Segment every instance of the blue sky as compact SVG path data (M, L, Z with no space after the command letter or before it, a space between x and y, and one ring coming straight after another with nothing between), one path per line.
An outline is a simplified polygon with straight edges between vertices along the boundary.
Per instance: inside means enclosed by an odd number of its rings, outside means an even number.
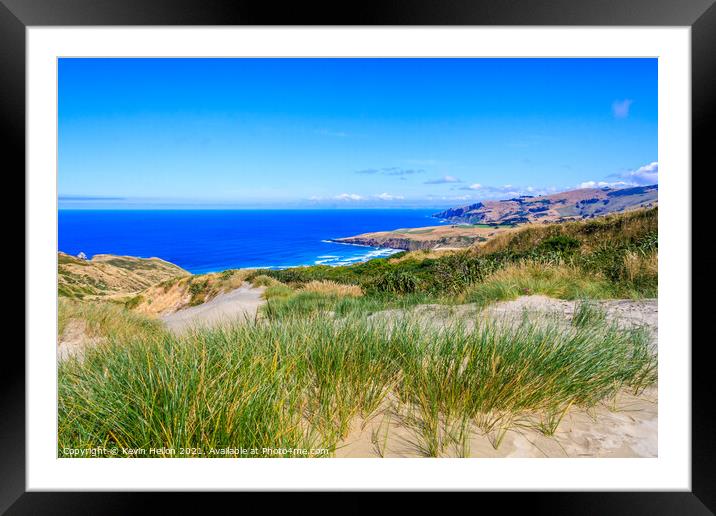
M459 205L480 200L564 190L582 186L648 184L657 182L657 59L59 59L59 186L60 208L107 208L406 207L430 207Z

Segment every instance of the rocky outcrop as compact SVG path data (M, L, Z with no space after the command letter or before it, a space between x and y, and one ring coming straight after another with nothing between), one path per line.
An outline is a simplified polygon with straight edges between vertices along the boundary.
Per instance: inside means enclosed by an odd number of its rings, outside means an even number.
M369 246L414 251L412 250L431 249L437 245L437 242L426 240L419 241L406 238L393 238L365 237L358 236L354 237L341 238L332 240L334 242L346 244Z
M418 239L407 237L381 236L378 234L374 236L362 235L351 237L335 239L332 241L340 243L376 247L397 249L409 251L434 249L437 247L468 247L478 242L485 241L485 237L477 235L465 235L449 237L443 237L432 239Z

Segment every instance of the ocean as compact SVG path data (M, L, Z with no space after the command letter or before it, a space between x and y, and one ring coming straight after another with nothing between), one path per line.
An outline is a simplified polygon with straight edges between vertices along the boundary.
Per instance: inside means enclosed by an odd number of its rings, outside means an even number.
M58 249L73 256L83 251L88 257L98 254L112 254L142 257L157 257L173 263L193 273L203 273L235 268L278 268L319 264L335 266L353 264L373 258L389 256L398 250L333 243L326 240L363 233L442 224L440 220L430 217L440 209L336 209L332 210L58 210Z

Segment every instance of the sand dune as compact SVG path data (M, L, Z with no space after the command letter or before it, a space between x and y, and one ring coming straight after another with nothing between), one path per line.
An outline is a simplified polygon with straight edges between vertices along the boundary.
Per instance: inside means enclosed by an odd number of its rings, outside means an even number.
M619 457L657 457L658 441L657 437L658 421L657 389L655 385L637 397L624 392L609 404L601 404L590 410L572 409L565 415L553 436L547 436L533 428L518 425L508 430L497 448L492 445L497 436L495 432L486 435L476 428L471 428L468 449L449 444L441 455L446 457L507 458L553 457L558 458ZM391 409L387 408L369 421L356 421L351 432L336 451L336 457L352 458L387 457L424 457L426 453L421 449L419 433L400 415Z
M194 327L203 327L215 325L239 319L248 319L253 320L256 316L258 309L265 301L262 297L264 287L253 287L245 281L240 288L219 295L207 302L200 305L183 309L160 317L171 331L178 334Z

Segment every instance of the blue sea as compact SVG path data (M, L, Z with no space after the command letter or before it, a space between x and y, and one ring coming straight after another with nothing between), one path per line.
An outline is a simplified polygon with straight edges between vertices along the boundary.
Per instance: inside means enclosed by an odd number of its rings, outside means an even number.
M325 210L58 210L58 227L59 251L74 255L83 252L89 257L98 254L112 254L142 257L159 257L194 273L214 272L232 268L277 268L321 264L334 266L351 264L377 257L389 256L398 250L333 243L326 240L368 232L437 225L442 221L431 217L439 209L368 209L358 210L336 209Z

